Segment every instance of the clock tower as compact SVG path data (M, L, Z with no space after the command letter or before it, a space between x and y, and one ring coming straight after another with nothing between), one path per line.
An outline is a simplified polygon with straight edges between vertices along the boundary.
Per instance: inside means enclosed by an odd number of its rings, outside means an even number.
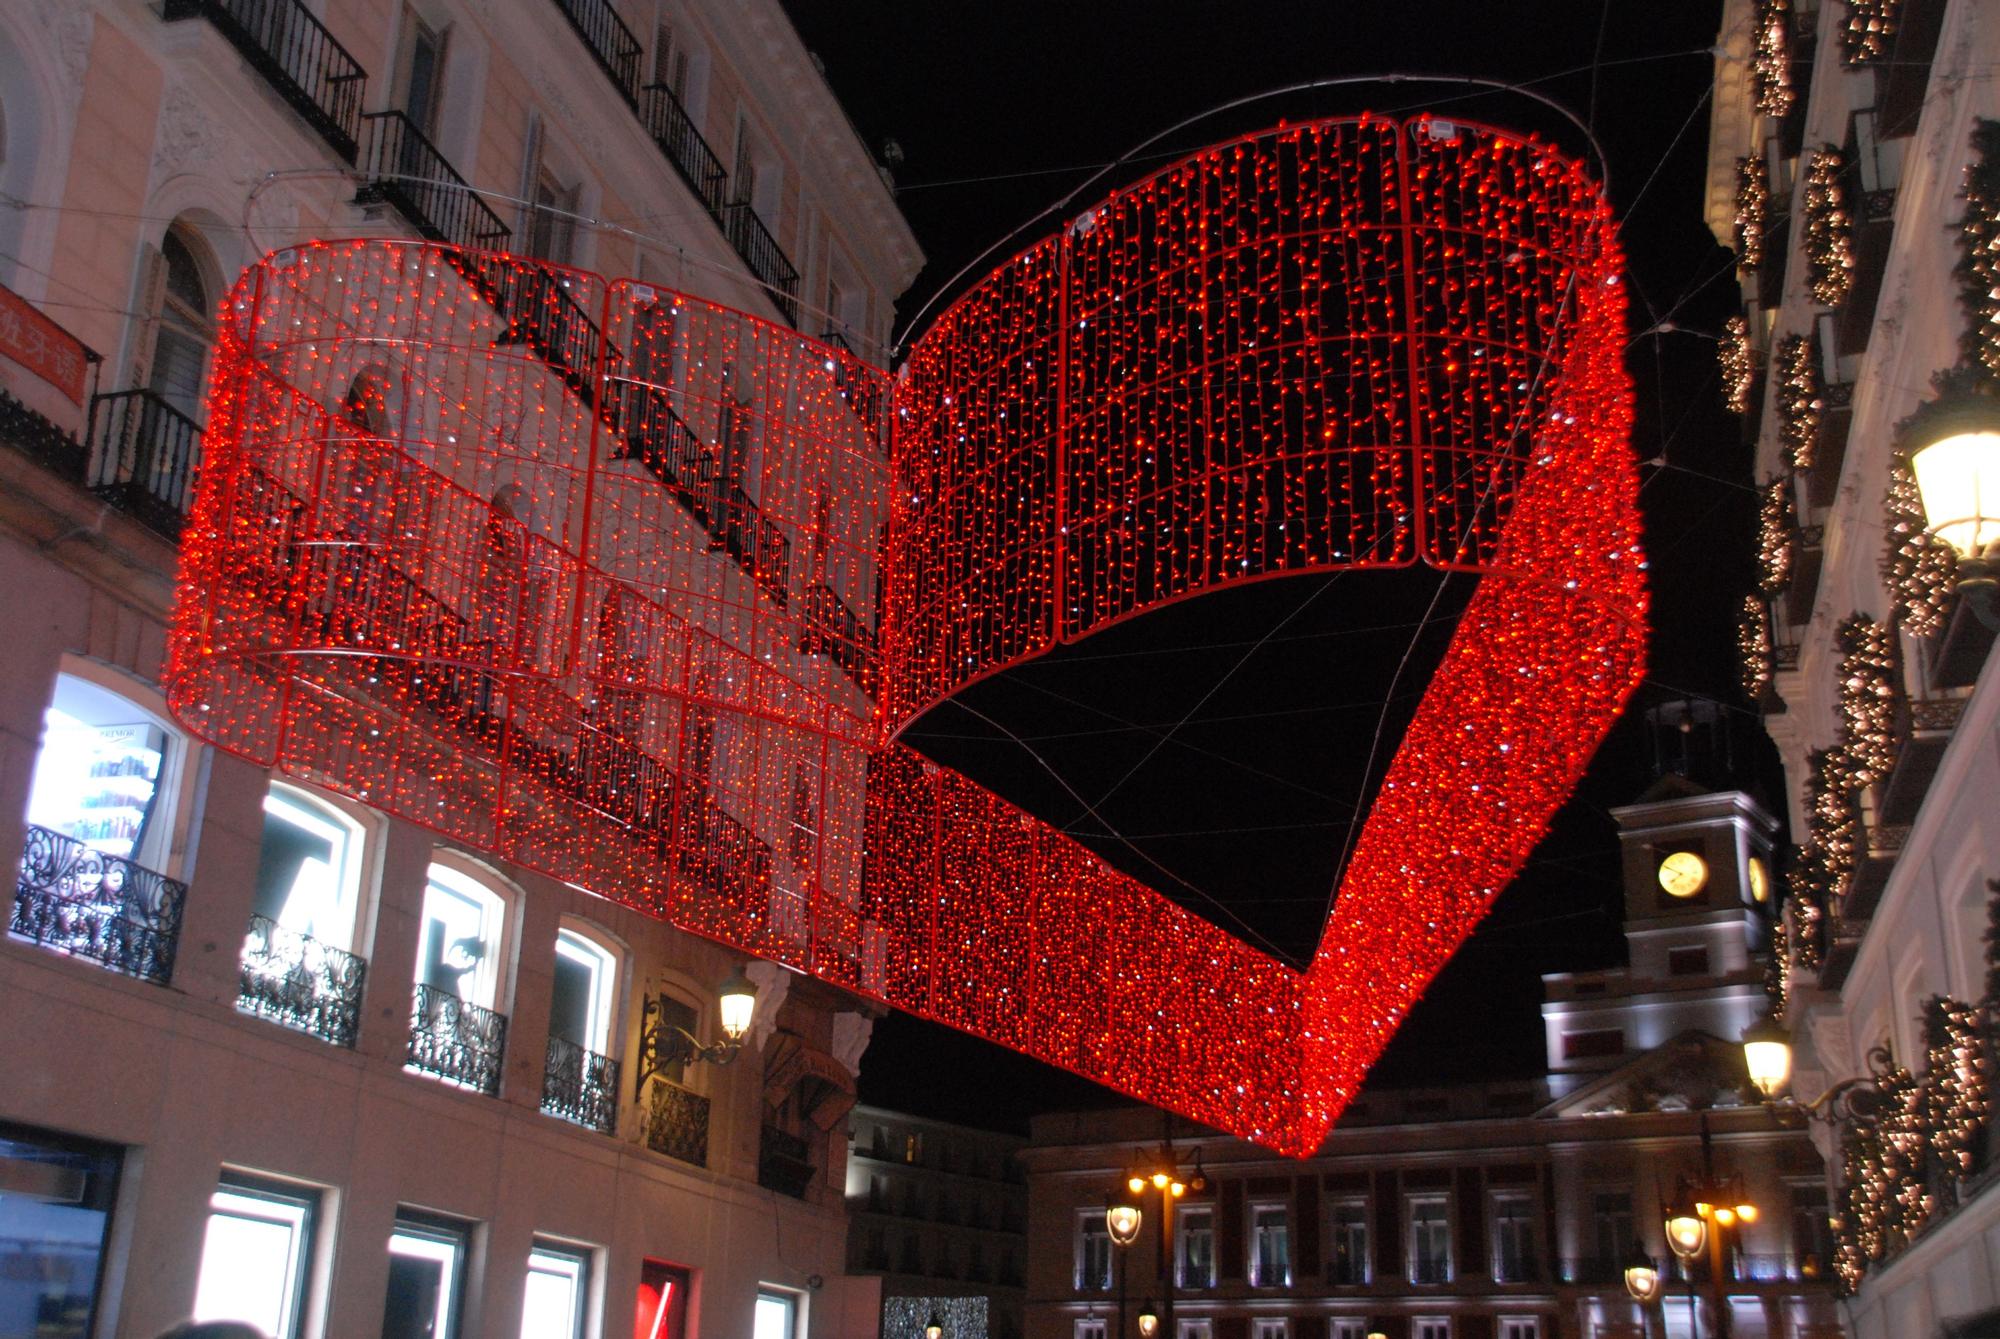
M1765 1010L1764 961L1778 900L1771 864L1777 823L1763 805L1712 767L1668 768L1634 803L1611 810L1621 847L1627 967L1545 976L1544 1023L1552 1077L1559 1093L1581 1081L1581 1076L1615 1067L1625 1058L1693 1029L1732 1043ZM1657 736L1726 731L1714 703L1677 703L1648 712Z

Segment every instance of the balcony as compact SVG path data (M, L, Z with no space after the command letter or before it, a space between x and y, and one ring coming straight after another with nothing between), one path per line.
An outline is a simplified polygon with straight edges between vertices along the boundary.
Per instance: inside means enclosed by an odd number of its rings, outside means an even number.
M99 851L79 840L36 825L29 825L8 930L13 935L58 952L93 960L107 968L164 986L171 981L186 895L186 885L123 858Z
M798 273L750 202L740 201L723 207L721 221L726 237L758 280L762 282L787 322L796 327L798 320Z
M710 1107L710 1098L656 1075L646 1122L645 1139L648 1148L657 1153L697 1166L707 1166Z
M541 1105L544 1112L605 1133L612 1133L616 1126L619 1062L561 1037L550 1036L547 1048Z
M1935 689L1974 686L2000 631L2000 614L1996 614L1993 587L1978 582L1970 586L1962 586L1954 593L1946 625L1931 662L1930 684Z
M1947 0L1903 0L1887 60L1875 65L1876 104L1883 136L1902 137L1914 134L1923 106Z
M1851 356L1867 349L1893 233L1895 207L1901 174L1904 141L1881 136L1877 109L1865 108L1852 113L1842 156L1848 167L1842 178L1843 193L1853 220L1853 269L1850 292L1838 315L1835 347L1841 356Z
M1965 699L1947 698L1904 702L1897 731L1900 742L1896 760L1879 793L1877 811L1881 824L1906 825L1913 823L1965 708Z
M89 423L90 461L84 482L95 493L169 539L178 539L191 502L201 457L203 431L193 420L151 390L136 389L93 396Z
M1824 525L1810 525L1799 528L1796 542L1793 572L1781 600L1785 621L1791 627L1803 627L1809 622L1824 562Z
M882 447L886 426L883 421L884 405L878 382L866 374L867 366L857 353L841 328L828 327L821 338L837 350L829 363L836 391L853 411L865 430L878 447Z
M693 120L670 87L655 82L644 89L643 119L648 133L713 218L720 224L724 208L727 174L720 160L697 129Z
M763 1187L794 1198L804 1198L817 1170L812 1160L810 1144L803 1138L767 1124L761 1130L758 1182Z
M498 1095L507 1028L507 1017L463 1000L448 992L426 985L415 988L413 1020L406 1062L408 1068L487 1095Z
M616 12L609 0L555 0L556 5L585 44L600 67L612 81L627 104L637 107L639 71L643 53L640 43Z
M871 699L877 691L879 665L876 638L858 614L835 592L823 583L815 581L807 587L804 618L801 625L798 649L804 653L827 656Z
M362 164L363 183L353 199L358 206L385 205L396 210L422 237L464 248L505 250L511 231L402 111L385 111L360 117L368 136Z
M495 340L496 346L524 346L566 383L586 404L596 404L601 351L606 354L602 371L612 371L620 357L605 344L600 327L574 296L570 274L522 259L474 256L456 259L457 268L504 320L506 329Z
M366 72L300 0L165 0L162 17L169 21L206 18L272 87L347 163L356 161L361 104Z
M358 1034L366 961L358 956L280 926L265 916L253 916L242 952L237 1009L320 1038L340 1047L353 1048Z
M789 540L778 525L764 518L755 501L740 486L724 481L720 461L676 412L666 391L643 383L626 382L621 400L611 415L625 442L614 458L635 460L648 470L710 535L712 550L727 552L782 608L789 603Z
M1442 1285L1451 1281L1450 1261L1440 1258L1417 1257L1409 1261L1408 1280L1411 1284Z

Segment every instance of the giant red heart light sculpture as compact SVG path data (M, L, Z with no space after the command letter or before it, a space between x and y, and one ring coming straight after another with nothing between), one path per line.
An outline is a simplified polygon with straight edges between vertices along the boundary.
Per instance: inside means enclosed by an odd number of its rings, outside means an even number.
M840 347L667 289L445 246L380 240L295 247L251 267L223 311L201 485L186 542L168 677L173 710L201 738L493 854L1295 1155L1315 1148L1417 996L1526 858L1642 672L1645 594L1631 458L1620 257L1610 214L1585 170L1545 145L1462 123L1359 117L1291 126L1208 149L1118 193L990 274L932 324L893 381ZM900 726L969 682L1170 600L1277 574L1417 565L1478 573L1479 585L1381 784L1313 960L1303 972L1269 957L1106 864L1051 827L895 741Z

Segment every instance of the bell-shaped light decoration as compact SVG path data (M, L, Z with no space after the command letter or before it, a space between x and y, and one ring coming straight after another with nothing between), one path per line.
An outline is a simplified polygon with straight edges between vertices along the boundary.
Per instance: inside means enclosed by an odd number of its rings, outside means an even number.
M1766 1099L1773 1099L1788 1084L1790 1074L1792 1055L1790 1038L1785 1029L1769 1016L1765 1015L1752 1024L1743 1034L1744 1057L1750 1080Z
M722 1031L731 1042L740 1042L749 1031L754 1016L757 989L740 968L718 987L719 1020Z

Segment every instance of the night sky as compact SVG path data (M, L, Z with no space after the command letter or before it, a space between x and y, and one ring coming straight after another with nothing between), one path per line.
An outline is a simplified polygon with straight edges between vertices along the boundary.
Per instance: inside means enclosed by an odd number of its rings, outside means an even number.
M1539 974L1620 963L1618 849L1608 808L1633 800L1654 776L1643 706L1696 694L1723 701L1747 742L1755 720L1735 689L1734 609L1750 583L1755 505L1741 424L1720 407L1712 337L1736 300L1729 258L1703 225L1701 204L1718 2L1636 5L1629 0L1415 3L948 3L788 0L786 8L867 142L899 142L898 200L931 262L900 303L905 321L935 295L955 295L958 270L1143 139L1223 102L1306 81L1388 73L1480 76L1529 86L1590 122L1604 150L1636 293L1631 350L1656 629L1646 685L1527 868L1435 983L1371 1077L1371 1082L1435 1083L1540 1072ZM1192 600L1117 627L969 690L912 725L904 739L1071 832L1125 871L1297 962L1309 954L1354 831L1472 583L1424 570L1288 578ZM897 1014L879 1023L860 1076L863 1101L996 1128L1017 1128L1033 1113L1122 1101L1104 1089L987 1044ZM1578 153L1580 133L1522 94L1384 82L1286 95L1203 119L1094 183L1069 207L1006 241L969 281L1116 186L1202 145L1294 118L1429 109L1539 133Z

